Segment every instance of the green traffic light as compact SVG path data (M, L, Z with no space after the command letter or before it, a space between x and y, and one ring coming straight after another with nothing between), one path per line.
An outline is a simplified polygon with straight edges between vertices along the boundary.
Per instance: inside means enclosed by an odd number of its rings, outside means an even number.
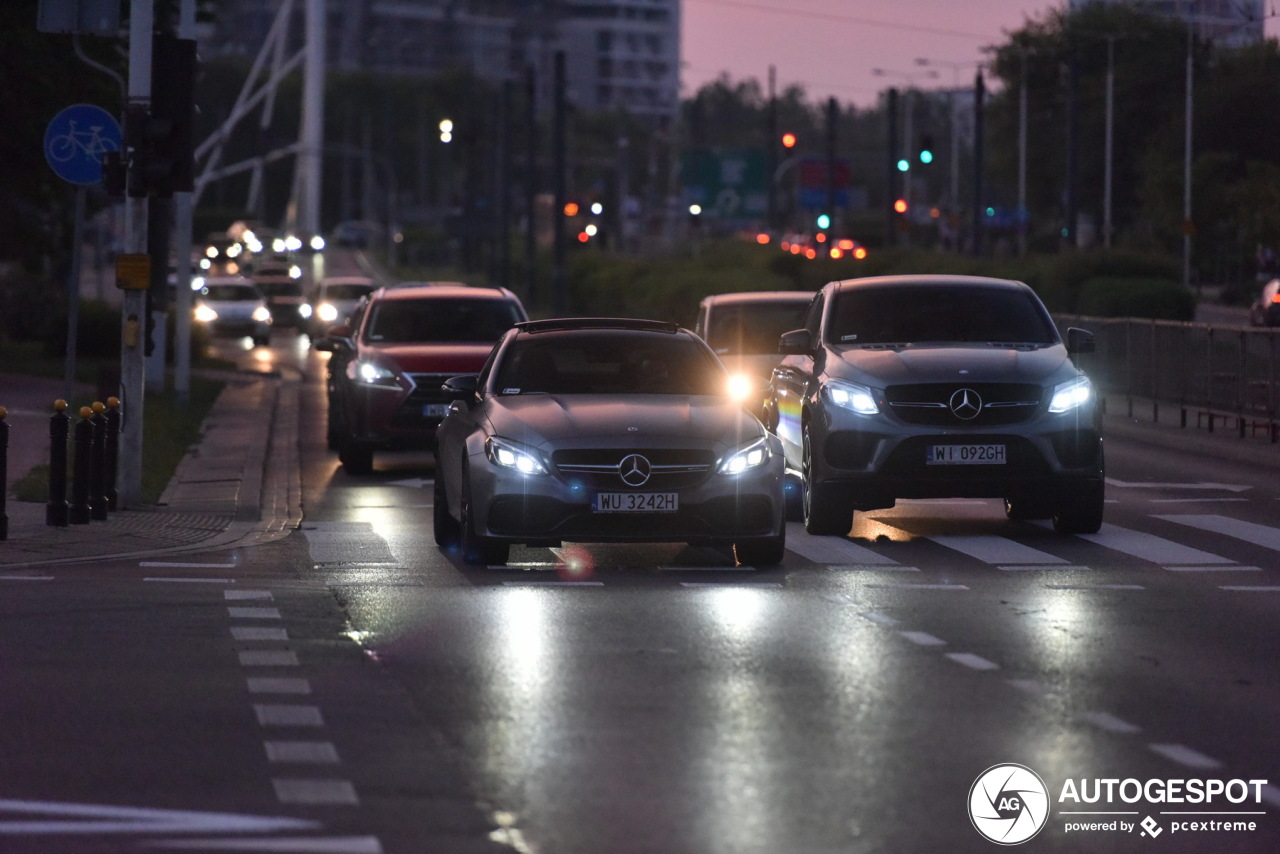
M829 215L824 214L817 216L816 222L817 226L822 229L826 229L830 226L831 220Z
M932 151L926 149L921 151L919 155L920 162L923 164L929 164L933 162L933 156Z
M910 165L909 161L905 158L903 158L898 160L897 167L900 172L905 172L909 171Z

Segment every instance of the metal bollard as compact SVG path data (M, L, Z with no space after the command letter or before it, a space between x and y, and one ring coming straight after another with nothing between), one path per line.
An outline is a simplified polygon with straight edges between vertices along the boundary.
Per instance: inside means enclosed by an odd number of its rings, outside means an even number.
M7 422L7 409L0 405L0 540L6 540L8 535L8 518L6 510L7 482L7 458L9 435L9 426Z
M50 473L49 500L46 506L46 524L50 526L66 526L69 522L69 506L67 500L67 462L69 427L70 420L65 411L68 405L66 401L59 399L54 402L54 414L50 420Z
M105 404L96 401L91 405L92 415L89 420L91 425L89 479L89 499L91 510L91 518L95 520L104 520L108 518L105 490L105 435L106 431Z
M92 517L89 480L93 425L91 421L92 410L87 406L80 409L80 420L75 427L74 438L75 452L73 466L72 494L70 510L70 524L88 524Z
M108 511L118 510L118 489L117 485L119 440L121 421L120 400L113 396L107 399L105 446L105 494Z

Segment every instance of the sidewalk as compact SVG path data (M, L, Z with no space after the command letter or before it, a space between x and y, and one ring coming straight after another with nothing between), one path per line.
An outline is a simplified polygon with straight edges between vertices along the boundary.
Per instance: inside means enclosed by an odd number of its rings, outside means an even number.
M120 510L87 524L56 527L45 525L46 507L43 503L7 501L8 538L0 541L0 574L34 566L178 553L184 551L261 543L284 536L301 522L301 489L297 440L298 386L272 375L227 374L228 382L205 423L200 443L183 460L157 505ZM41 435L46 448L41 458L27 457L24 473L32 460L47 461L47 427ZM15 446L11 429L10 467L15 466ZM49 400L61 396L51 380ZM24 438L23 454L30 452L30 437Z

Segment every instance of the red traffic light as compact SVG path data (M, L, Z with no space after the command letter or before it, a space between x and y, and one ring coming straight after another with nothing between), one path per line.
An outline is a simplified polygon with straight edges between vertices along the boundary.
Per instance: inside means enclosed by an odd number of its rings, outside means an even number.
M908 209L908 204L905 199L899 198L894 202L894 211L900 214L906 213Z
M787 132L782 135L781 140L783 146L789 149L795 147L798 141L797 136L793 133Z

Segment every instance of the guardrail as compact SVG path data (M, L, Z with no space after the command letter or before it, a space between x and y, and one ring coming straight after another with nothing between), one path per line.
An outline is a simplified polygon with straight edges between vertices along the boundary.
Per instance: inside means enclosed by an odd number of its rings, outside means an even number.
M1108 396L1125 398L1132 417L1135 400L1150 402L1158 421L1159 406L1166 405L1179 409L1181 427L1187 427L1193 418L1196 426L1232 428L1242 437L1266 431L1272 444L1280 440L1280 329L1212 325L1204 323L1060 315L1054 317L1064 335L1066 327L1077 326L1094 332L1097 352L1081 357L1081 367L1089 374L1104 401Z

